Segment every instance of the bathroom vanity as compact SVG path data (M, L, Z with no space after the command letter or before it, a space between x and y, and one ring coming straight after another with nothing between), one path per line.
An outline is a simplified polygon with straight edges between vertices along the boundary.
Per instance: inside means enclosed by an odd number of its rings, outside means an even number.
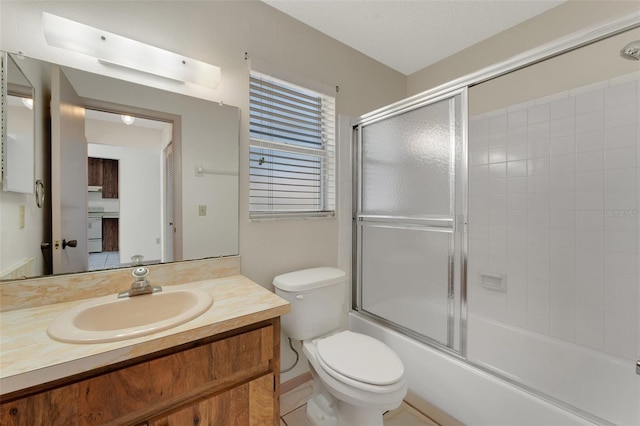
M167 330L132 339L105 343L79 344L62 343L52 339L46 333L47 326L53 318L83 301L78 300L0 313L2 343L0 354L2 365L0 381L0 425L94 425L101 424L124 425L279 425L280 316L289 312L289 303L239 274L186 284L210 292L214 301L210 309L191 321Z

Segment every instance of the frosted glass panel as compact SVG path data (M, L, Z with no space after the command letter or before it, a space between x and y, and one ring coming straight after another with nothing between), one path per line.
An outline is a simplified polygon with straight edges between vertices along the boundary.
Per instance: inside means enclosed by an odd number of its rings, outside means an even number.
M448 99L368 125L362 129L362 213L368 215L402 216L451 215L451 200L452 136L450 106L454 101Z
M447 345L448 313L449 252L452 234L445 232L433 232L421 230L370 226L362 226L362 279L367 289L363 292L362 307L366 311L384 318Z

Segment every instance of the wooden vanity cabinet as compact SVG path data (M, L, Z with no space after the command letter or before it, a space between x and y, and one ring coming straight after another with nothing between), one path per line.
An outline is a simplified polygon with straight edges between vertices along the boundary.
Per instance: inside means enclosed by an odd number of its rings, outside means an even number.
M65 379L47 389L19 391L20 395L9 395L10 401L5 397L0 405L0 424L5 425L135 425L161 426L210 425L230 426L235 425L279 425L279 359L280 319L269 320L129 361L117 367L106 367L96 374L87 373L80 377Z

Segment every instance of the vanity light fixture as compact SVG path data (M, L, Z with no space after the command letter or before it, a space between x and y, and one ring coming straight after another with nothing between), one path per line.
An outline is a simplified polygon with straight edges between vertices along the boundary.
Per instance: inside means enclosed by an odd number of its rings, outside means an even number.
M47 44L79 53L95 57L100 62L104 64L119 66L185 83L190 83L214 89L218 86L221 76L221 71L219 67L140 42L87 25L45 12L43 12L43 30Z
M132 125L136 118L129 115L120 115L122 122L126 124L127 125Z

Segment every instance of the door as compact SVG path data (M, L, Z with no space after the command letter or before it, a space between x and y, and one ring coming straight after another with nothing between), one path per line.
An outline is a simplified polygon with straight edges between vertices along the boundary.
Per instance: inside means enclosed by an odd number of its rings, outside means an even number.
M52 237L53 241L52 264L54 274L84 271L88 270L87 215L87 184L88 180L87 159L87 143L85 135L85 110L81 100L59 66L52 66L51 121L51 152L52 164L51 168L52 180L51 192L52 212Z
M465 206L463 193L464 187L462 112L467 92L461 91L443 98L393 110L362 122L355 128L358 139L356 154L358 162L356 227L358 296L357 308L412 336L459 352L463 351L460 329L463 306L462 299L465 268L463 256Z
M173 145L171 142L164 150L163 154L164 160L164 180L163 184L164 202L164 218L162 222L163 230L163 262L169 262L174 260L174 235L175 229L174 206L174 162Z

